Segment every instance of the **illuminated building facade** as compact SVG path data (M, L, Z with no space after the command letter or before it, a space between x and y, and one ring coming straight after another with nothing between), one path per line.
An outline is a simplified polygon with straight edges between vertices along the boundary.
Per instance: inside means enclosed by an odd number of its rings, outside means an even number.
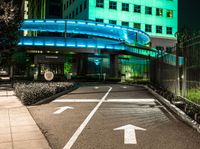
M176 42L175 33L177 32L178 24L178 0L63 0L63 17L69 19L77 19L96 20L94 21L132 27L134 28L138 28L148 33L151 37L152 47L159 49L168 51L175 46Z

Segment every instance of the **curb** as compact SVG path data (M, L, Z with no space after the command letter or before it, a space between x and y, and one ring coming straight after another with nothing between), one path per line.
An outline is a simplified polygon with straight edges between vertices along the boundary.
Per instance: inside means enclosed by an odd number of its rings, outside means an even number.
M147 86L144 86L145 88L159 100L160 100L162 104L163 104L173 112L183 121L194 129L198 132L200 133L200 124L199 124L195 121L192 119L181 110L174 105L172 104L166 99L151 89Z
M71 92L79 87L78 85L74 85L73 87L69 89L58 93L52 96L41 100L30 106L34 106L48 103L57 98L70 92Z

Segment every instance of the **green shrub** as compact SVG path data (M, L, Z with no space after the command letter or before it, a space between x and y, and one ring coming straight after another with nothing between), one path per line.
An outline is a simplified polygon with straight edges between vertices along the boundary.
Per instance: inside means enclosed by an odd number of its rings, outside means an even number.
M194 89L190 89L188 92L187 98L192 101L197 103L200 104L200 88L196 88Z
M30 105L35 103L43 99L51 96L55 94L63 91L68 89L73 86L73 83L61 82L54 82L50 83L31 83L27 84L23 83L17 83L15 86L15 92L17 97L21 100L24 105Z

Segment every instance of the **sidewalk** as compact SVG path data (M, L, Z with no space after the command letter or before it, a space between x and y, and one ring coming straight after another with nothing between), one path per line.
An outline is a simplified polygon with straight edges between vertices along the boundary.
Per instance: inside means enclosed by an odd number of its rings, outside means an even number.
M23 106L12 90L7 90L0 88L0 149L50 149L48 143L38 127L25 106Z

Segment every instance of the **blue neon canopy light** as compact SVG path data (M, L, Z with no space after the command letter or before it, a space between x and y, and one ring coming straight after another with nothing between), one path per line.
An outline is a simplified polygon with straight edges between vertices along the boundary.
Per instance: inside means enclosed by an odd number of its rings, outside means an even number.
M107 38L121 41L126 42L126 43L131 45L135 45L136 43L142 45L148 44L150 42L150 38L148 34L147 34L141 30L138 29L121 26L96 22L91 21L79 20L66 20L60 19L56 20L52 19L51 20L47 19L49 20L24 20L20 29L21 30L35 31L46 32L58 32L65 33L63 32L77 34L82 34L94 36Z

